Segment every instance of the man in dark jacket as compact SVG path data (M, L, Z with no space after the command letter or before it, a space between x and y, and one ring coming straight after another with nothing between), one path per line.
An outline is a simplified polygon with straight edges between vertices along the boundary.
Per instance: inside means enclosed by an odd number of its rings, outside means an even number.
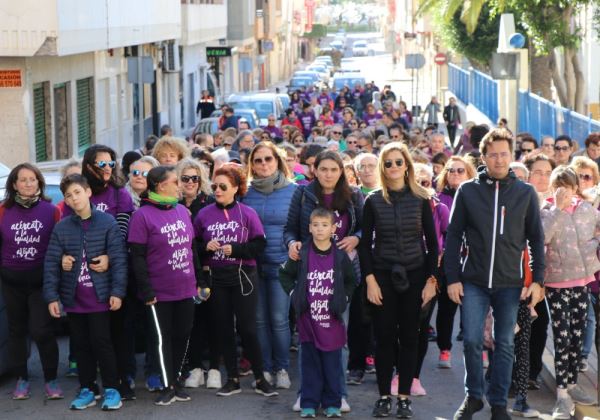
M449 104L444 108L443 115L444 120L447 128L450 143L454 148L454 141L456 136L456 132L461 121L460 116L459 109L456 103L456 99L453 97L449 99Z
M198 115L199 119L208 118L216 109L214 99L210 94L208 90L202 90L202 96L198 102L196 110L196 114Z
M519 301L531 298L530 308L543 299L544 239L537 196L533 187L518 180L509 167L513 154L511 133L505 129L496 129L489 132L480 143L480 150L485 167L481 168L478 177L461 185L456 194L447 233L444 261L448 285L448 294L451 300L462 305L465 367L466 371L465 384L467 395L463 403L454 416L455 420L471 419L473 414L483 408L484 378L483 374L482 353L484 325L490 306L493 308L495 350L493 356L493 369L486 398L492 407L492 420L507 420L511 418L506 411L507 397L510 384L514 354L514 328L516 323ZM528 246L531 254L530 264L533 274L533 283L528 288L524 287L522 257Z
M222 125L219 127L221 131L231 127L236 129L237 131L238 127L238 124L240 117L234 115L234 109L228 106L223 108L223 113L224 119Z

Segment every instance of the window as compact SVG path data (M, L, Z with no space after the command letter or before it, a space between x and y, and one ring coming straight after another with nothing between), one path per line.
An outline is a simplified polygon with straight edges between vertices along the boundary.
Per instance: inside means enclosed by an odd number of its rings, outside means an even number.
M35 152L36 162L42 162L51 158L52 151L51 138L51 134L49 94L49 82L34 84L33 91L33 102L34 124Z
M93 78L87 78L85 79L77 80L76 84L77 96L77 125L78 153L82 157L86 149L93 143L94 137L94 115L93 92Z

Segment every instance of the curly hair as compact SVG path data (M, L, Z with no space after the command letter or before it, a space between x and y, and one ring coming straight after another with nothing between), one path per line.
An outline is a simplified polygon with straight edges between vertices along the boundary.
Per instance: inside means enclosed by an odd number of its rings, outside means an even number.
M228 178L230 182L233 186L238 188L237 196L242 197L246 194L248 186L247 185L247 178L240 165L236 164L228 163L222 166L214 172L214 177L220 176L224 176Z

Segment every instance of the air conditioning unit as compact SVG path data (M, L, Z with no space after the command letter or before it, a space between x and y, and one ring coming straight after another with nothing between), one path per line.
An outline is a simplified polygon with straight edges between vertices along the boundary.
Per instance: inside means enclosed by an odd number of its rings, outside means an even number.
M163 51L163 72L180 72L180 62L179 43L176 41L165 43Z

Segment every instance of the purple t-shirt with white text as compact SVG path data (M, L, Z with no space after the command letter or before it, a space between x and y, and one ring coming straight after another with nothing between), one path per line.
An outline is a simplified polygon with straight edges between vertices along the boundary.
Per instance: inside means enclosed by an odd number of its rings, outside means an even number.
M346 341L346 332L343 322L335 317L331 311L330 306L334 291L334 253L332 248L326 253L317 252L312 243L308 252L307 291L307 299L309 310L302 314L298 321L298 329L300 342L312 342L316 348L322 351L332 351L342 348Z
M132 214L129 225L128 238L129 243L146 245L147 252L146 257L149 280L158 301L177 301L193 297L196 293L196 280L193 259L192 243L194 238L194 231L189 211L184 206L179 204L170 209L162 209L150 204L145 204Z
M205 244L213 240L217 240L221 245L232 244L242 244L258 237L264 237L264 228L255 210L241 203L235 203L234 206L228 209L219 207L217 204L212 204L200 210L194 221L194 228L197 237ZM207 265L212 268L243 264L243 265L256 266L256 261L253 259L240 261L240 259L225 256L222 249L204 256L203 265Z
M333 210L334 216L334 223L336 227L336 230L333 236L334 241L336 242L344 238L349 234L350 224L350 220L348 210L341 213L337 210ZM333 194L325 194L323 195L325 207L331 209L333 201Z
M122 213L132 213L134 209L132 198L125 188L116 188L110 185L102 192L94 195L90 198L90 202L94 205L96 210L110 214L116 218L117 214ZM62 217L63 218L73 214L72 210L66 205Z
M263 127L263 129L264 132L268 132L270 134L271 138L280 138L283 136L281 131L278 127L274 126L267 126Z
M315 126L316 122L316 118L313 111L312 110L308 112L303 112L298 115L303 127L303 133L305 137L309 136L313 127Z
M81 264L76 288L74 306L64 308L67 313L88 313L105 312L111 308L107 302L99 302L96 292L89 270L86 251L84 242L82 254ZM82 220L82 230L87 231L90 224L90 219Z
M377 126L378 122L382 117L381 115L377 113L373 114L369 114L365 113L363 116L363 120L367 123L368 126L373 127Z
M5 208L0 227L1 251L0 265L11 270L30 270L40 267L43 263L52 231L61 214L56 207L47 201L41 200L38 203L28 209L16 204L9 208Z

